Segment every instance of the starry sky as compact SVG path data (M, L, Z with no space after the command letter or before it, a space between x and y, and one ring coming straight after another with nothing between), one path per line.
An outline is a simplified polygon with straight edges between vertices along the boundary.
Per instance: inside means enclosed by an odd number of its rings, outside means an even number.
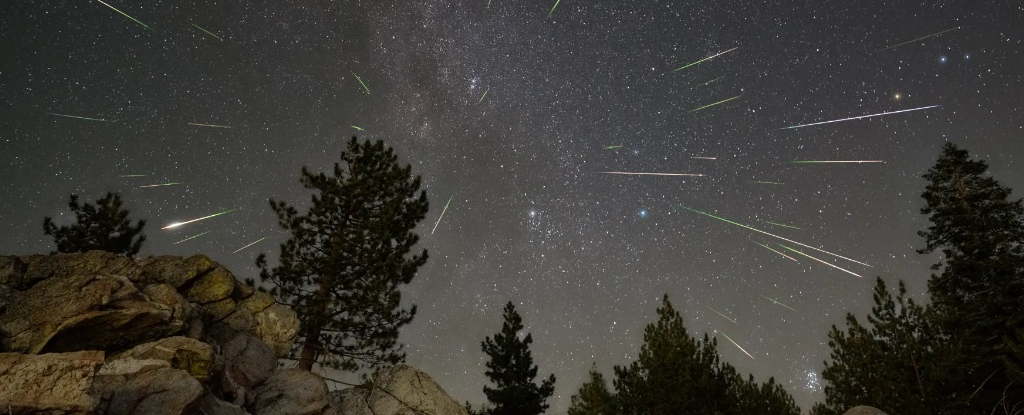
M874 278L903 279L920 299L935 256L918 255L924 171L934 162L944 141L953 141L990 163L992 174L1018 192L1024 187L1024 47L1020 1L592 1L552 0L392 1L217 1L29 0L0 5L0 253L38 254L55 249L41 227L43 215L70 224L67 196L74 192L91 202L109 190L122 193L134 217L148 219L143 256L205 254L229 267L240 279L257 276L253 258L265 251L272 260L285 237L266 201L271 197L306 206L310 195L298 183L300 167L329 170L350 136L385 140L423 179L432 207L417 229L431 258L404 292L420 313L401 333L410 363L427 371L459 401L484 402L482 339L500 330L503 303L514 301L535 339L533 354L542 375L557 374L551 413L564 412L592 362L611 379L611 368L634 359L662 295L668 293L694 335L726 333L754 357L750 358L719 335L719 353L742 372L780 380L805 410L823 397L818 376L828 355L826 331L847 312L867 313ZM867 264L861 265L685 209L705 212ZM161 226L233 209L237 211L167 231ZM892 114L798 128L784 127L888 112ZM792 164L795 160L882 161L874 163ZM600 172L675 173L693 176L617 175ZM786 250L779 242L843 269Z

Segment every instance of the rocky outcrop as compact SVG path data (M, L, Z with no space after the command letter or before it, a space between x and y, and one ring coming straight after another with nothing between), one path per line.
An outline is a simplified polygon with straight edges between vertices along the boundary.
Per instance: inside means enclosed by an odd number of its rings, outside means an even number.
M337 407L340 415L467 415L466 409L451 397L427 374L407 365L398 365L375 374L373 381L363 386L332 392L332 400Z
M9 353L0 353L0 404L12 414L27 414L46 413L72 415L85 414L92 414L95 401L91 395L92 383L98 367L103 363L104 353L100 351L84 351L71 353L32 355Z
M276 371L265 383L256 390L256 400L251 407L253 414L258 415L318 415L331 411L327 388L322 378L308 371L297 369L285 369Z
M864 405L854 407L845 412L843 415L889 415L885 413L885 412L873 407L869 406L862 406Z

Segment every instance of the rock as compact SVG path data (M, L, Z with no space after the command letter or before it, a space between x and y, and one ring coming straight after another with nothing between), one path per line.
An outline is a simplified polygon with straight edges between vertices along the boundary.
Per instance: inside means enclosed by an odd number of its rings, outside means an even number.
M256 399L251 406L252 413L256 415L319 415L331 409L329 405L327 388L322 378L310 372L299 369L286 369L275 371L268 380L255 391Z
M142 270L133 259L117 255L110 252L96 250L83 253L60 253L48 255L32 255L19 257L24 266L19 282L13 286L19 289L26 289L43 280L58 277L67 277L75 275L112 275L121 276L131 280L140 275Z
M187 258L175 256L166 256L152 257L144 260L139 264L142 269L141 279L147 283L166 283L176 288L180 288L197 277L217 267L217 263L202 255L194 255Z
M70 353L29 355L9 353L0 354L0 376L3 380L0 384L0 401L5 410L9 404L11 413L40 414L62 414L67 415L92 414L95 403L93 398L89 395L97 368L103 363L104 355L103 351L82 351Z
M847 411L842 415L889 415L885 413L885 412L873 407L867 406L856 406Z
M207 390L201 399L199 410L199 413L209 415L249 415L242 407L223 401L219 399Z
M442 415L467 415L465 408L443 390L429 375L410 366L402 364L376 373L372 382L365 386L355 387L333 393L335 402L340 401L339 413L346 415L417 415L421 414Z
M253 292L248 296L238 301L237 307L245 309L253 313L258 313L266 309L275 304L274 298L267 294L262 292Z
M205 322L216 322L224 320L234 312L236 304L231 298L226 298L215 302L201 305L199 307Z
M111 360L104 364L97 373L94 379L91 394L100 401L96 412L105 413L114 392L123 385L140 375L155 370L170 368L170 362L156 359L142 359L127 358Z
M0 285L0 314L3 314L6 310L9 304L13 302L21 293L20 291L6 285Z
M223 365L220 369L220 386L226 398L236 403L247 402L252 402L252 393L246 394L264 383L271 375L278 365L277 359L272 350L258 338L251 334L243 332L239 332L222 346L221 351Z
M10 286L12 287L21 285L22 278L25 273L27 266L18 256L0 256L0 286Z
M210 345L197 340L182 336L175 336L139 345L117 356L116 359L155 359L168 362L172 368L183 370L196 379L204 381L210 378L214 360L214 354L213 349Z
M243 331L249 333L254 333L256 329L256 319L252 312L245 309L236 307L232 312L232 313L222 320L220 322L226 325L236 331Z
M299 330L299 321L296 314L293 310L286 306L278 304L275 304L255 314L256 322L256 330L255 334L274 350L275 356L280 357L284 357L290 351Z
M150 301L124 276L95 275L90 271L69 275L64 271L53 271L58 275L42 280L17 297L0 317L0 346L5 350L26 353L65 352L83 350L117 350L156 339L168 334L172 316L171 307ZM86 257L94 252L78 256Z
M177 291L174 287L168 284L150 284L143 287L142 291L151 301L169 306L172 314L170 323L168 326L168 331L173 334L178 333L185 329L192 316L192 307L188 301L181 295Z
M175 369L166 368L149 371L141 374L114 389L111 395L109 405L105 413L111 415L168 415L195 414L204 391L200 383L184 371Z
M217 264L213 269L198 276L192 281L187 290L185 296L190 302L200 304L206 304L215 302L230 298L235 286L236 281L234 277L227 269Z

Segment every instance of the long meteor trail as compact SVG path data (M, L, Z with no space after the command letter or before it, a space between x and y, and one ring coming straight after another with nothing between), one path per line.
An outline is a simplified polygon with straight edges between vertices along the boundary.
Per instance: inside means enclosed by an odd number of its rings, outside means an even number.
M204 235L209 233L211 231L206 231L199 234L195 235L194 235L174 243L172 244L178 244L192 239L197 238Z
M230 210L221 212L207 216L203 217L182 222L172 223L160 229L164 230L179 227L186 224L207 219L218 216L226 214L237 210L239 209L232 209Z
M432 230L431 234L433 234L440 222L443 217L443 216L451 202L454 196L453 194L449 199L442 211L433 229Z
M95 0L122 15L130 19L140 25L150 30L155 32L156 31L145 24L131 16L121 11L106 3L102 0Z
M168 182L170 183L166 183L147 185L139 186L139 188L145 188L160 187L167 186L180 185L183 183L177 182Z
M884 163L884 160L796 160L788 162L788 164L818 164L841 163L852 163L856 164L863 163Z
M714 309L709 306L707 306L707 308L720 316L735 324L738 324L735 320L726 316L722 313Z
M740 350L752 359L754 359L754 357L737 343L731 339L728 335L723 332L718 332L720 333L729 341L736 346Z
M191 25L204 32L218 39L219 40L223 41L223 39L217 35L213 33L208 30L201 27L195 24L190 22Z
M938 36L947 32L955 30L960 29L960 27L953 27L955 28L948 29L928 35L893 45L877 50L879 51L886 50L894 48L918 41L933 37Z
M780 255L784 257L794 261L795 262L799 262L799 261L781 252L766 245L753 241L752 242Z
M733 48L708 57L702 59L683 66L671 71L673 73L692 66L696 65L724 54L730 52L739 48L738 46Z
M560 2L560 0L556 0L555 4L549 12L549 15L546 17L550 17L558 6Z
M688 112L694 112L698 111L711 107L725 103L738 98L741 96L735 96L730 98L706 105L691 110Z
M481 103L486 96L489 91L489 87L482 95L478 101L478 104Z
M257 243L261 242L261 241L266 239L266 237L264 237L260 239L242 247L232 252L233 253L237 253L244 249L256 244Z
M793 311L798 312L798 311L776 300L763 295L760 296L778 305Z
M829 266L850 274L858 277L862 279L862 276L853 272L837 266L826 261L817 258L782 244L778 245L788 250L809 258Z
M941 107L941 105L932 105L930 106L920 107L916 108L872 114L840 119L804 124L785 127L781 129L793 129L817 125L840 122L862 119L875 117L894 114L915 111Z
M63 114L55 113L47 113L51 115L64 117L78 119L93 121L108 122L112 122L112 121L104 119L79 116Z
M720 220L721 221L770 236L811 249L831 255L866 266L871 267L871 265L855 260L818 248L795 241L754 228L704 212L683 206L680 207L691 211L697 213Z
M768 221L764 221L764 223L771 225L788 228L800 230L802 230L803 229L795 226L778 223Z
M681 173L665 173L643 172L628 172L611 171L607 172L596 172L602 174L630 175L642 175L665 176L680 176L699 177L703 177L703 174Z
M363 87L366 90L367 94L370 94L370 91L368 87L367 86L357 74L353 72L353 74L358 81Z
M191 123L191 122L187 124L189 125L203 127L216 128L220 128L229 129L233 128L231 126L221 125L208 124L196 123Z

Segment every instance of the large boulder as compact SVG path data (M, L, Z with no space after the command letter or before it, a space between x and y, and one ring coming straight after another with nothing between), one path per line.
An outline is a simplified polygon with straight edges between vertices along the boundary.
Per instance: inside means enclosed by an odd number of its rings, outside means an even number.
M170 368L163 368L149 371L142 373L125 383L116 387L110 395L110 401L105 413L109 415L172 415L195 414L204 391L200 382L184 371Z
M182 336L174 336L139 345L116 356L117 359L153 359L165 361L173 368L183 370L193 377L201 381L205 381L211 377L211 370L214 365L214 352L211 346L201 341Z
M271 347L277 357L284 357L290 350L299 331L299 321L296 313L289 307L279 304L274 304L255 314L256 326L255 334Z
M12 414L62 414L67 415L92 414L96 401L90 396L94 375L104 359L104 353L100 351L82 351L70 353L31 355L8 353L0 353L0 406Z
M467 415L465 408L449 395L427 374L415 368L402 364L376 373L372 382L366 385L351 388L340 391L332 392L332 399L340 415Z
M200 406L198 409L198 413L208 415L249 415L242 407L220 400L208 390L207 390L201 399Z
M883 411L879 409L869 406L864 406L862 405L851 408L842 415L888 415Z
M64 277L83 274L102 274L123 276L131 280L141 274L141 270L134 260L108 252L95 250L84 253L63 253L48 255L32 255L17 257L0 257L0 285L7 285L20 290L25 290L42 280L58 277Z
M221 358L219 364L220 389L224 394L226 398L237 404L251 403L254 398L253 391L267 380L278 365L278 361L272 350L256 336L244 332L239 332L221 346Z
M308 371L297 369L285 369L275 371L268 380L255 391L256 400L250 407L252 413L256 415L320 415L330 411L328 392L326 384L321 377Z
M212 270L219 265L204 255L194 255L187 258L176 256L165 256L151 257L141 261L139 265L143 270L141 274L141 279L149 283L163 283L168 284L176 288L180 288L200 276Z

